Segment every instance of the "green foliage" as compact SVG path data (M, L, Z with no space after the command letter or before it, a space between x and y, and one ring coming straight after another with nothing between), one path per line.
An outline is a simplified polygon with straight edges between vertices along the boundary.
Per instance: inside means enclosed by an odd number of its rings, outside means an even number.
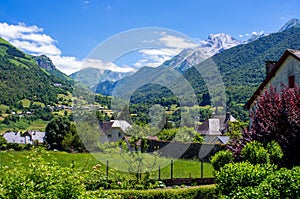
M231 198L241 199L256 198L272 199L283 198L300 198L300 172L299 168L295 168L291 170L285 169L287 168L283 168L279 170L274 172L267 176L268 177L257 186L240 188L234 193L233 193Z
M157 137L161 140L173 140L175 137L177 133L178 129L172 128L174 129L164 129L157 134Z
M80 172L71 168L65 168L58 166L55 162L49 163L45 162L41 156L40 152L36 150L28 157L30 162L26 167L20 167L18 162L15 164L19 166L11 167L2 167L0 171L0 198L69 198L79 198L84 195L85 187L83 183L83 179Z
M6 140L3 136L0 136L0 150L5 150L6 148L7 141Z
M242 149L241 154L242 160L247 161L248 161L253 164L265 164L270 163L270 155L268 152L268 150L263 147L263 144L255 141L245 144L247 145Z
M272 141L267 144L266 149L267 149L270 156L270 159L271 163L276 164L278 164L282 157L283 157L283 153L281 148L279 144L277 142L273 141Z
M207 199L211 199L218 198L217 188L213 185L204 185L206 186L193 187L185 188L169 189L147 190L125 190L101 191L91 192L90 195L97 198L102 198L103 196L109 198L121 198L142 199L140 198L147 199L170 199L185 198L196 199L200 198ZM105 195L107 193L108 197Z
M192 142L201 143L205 140L204 139L199 133L194 130L194 128L182 127L181 128L169 129L164 129L158 133L157 134L158 138L161 140L172 140L186 142Z
M233 162L234 159L233 156L232 152L228 150L223 150L225 151L220 151L215 154L211 159L211 163L213 167L216 170L214 171L218 171L226 164Z
M237 121L238 122L229 122L228 132L227 132L224 134L231 137L229 138L236 138L238 139L242 137L242 132L246 125L245 124L245 123Z
M227 196L232 197L237 190L247 187L251 187L259 185L270 173L274 172L276 167L273 165L266 164L264 165L256 164L254 165L248 162L241 162L237 163L230 163L221 168L219 172L217 172L216 177L217 188L221 191L223 195Z

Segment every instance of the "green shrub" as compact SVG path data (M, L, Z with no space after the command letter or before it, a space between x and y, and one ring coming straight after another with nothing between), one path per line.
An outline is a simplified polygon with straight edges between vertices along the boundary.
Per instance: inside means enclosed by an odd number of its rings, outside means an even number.
M183 198L196 199L200 198L207 199L211 199L218 198L217 190L215 186L216 185L203 185L205 186L193 187L186 188L168 189L146 190L111 190L102 192L104 191L102 190L88 193L91 198L120 198L124 199L128 198L133 199L164 199Z
M231 151L227 150L223 151L220 151L215 154L211 159L211 163L213 167L216 171L219 171L221 167L222 167L226 164L233 162L234 159L233 154Z
M232 194L236 192L240 189L246 187L256 186L260 184L269 174L275 170L276 166L274 165L267 164L263 165L257 164L254 165L248 162L240 162L238 163L230 163L221 168L219 172L217 172L216 177L216 181L218 190L220 190L223 195L229 196L233 196Z
M242 160L247 161L248 161L253 164L263 164L270 163L270 154L269 154L267 149L265 149L262 143L255 141L245 144L247 145L242 149L241 154Z
M257 186L253 187L247 187L241 188L237 190L233 193L231 198L243 199L254 198L275 198L273 199L282 198L300 198L300 169L295 168L291 170L285 169L287 168L283 168L267 176L268 177Z
M270 159L271 163L278 164L278 163L283 156L283 154L282 150L280 146L277 142L273 141L268 143L266 149L267 149L270 156Z
M261 193L264 193L266 197L271 198L299 198L300 196L300 168L295 168L291 170L285 169L287 168L282 168L274 173L270 174L266 179L265 181L261 183L258 189Z

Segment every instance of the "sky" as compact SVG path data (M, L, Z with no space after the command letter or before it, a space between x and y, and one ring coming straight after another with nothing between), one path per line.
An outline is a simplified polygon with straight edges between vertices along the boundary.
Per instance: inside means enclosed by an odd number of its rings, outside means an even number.
M133 70L141 66L148 65L156 66L179 52L185 47L194 47L191 43L178 35L173 35L168 32L160 32L159 41L164 43L167 47L176 42L179 47L173 48L171 53L164 49L140 49L136 52L128 53L127 58L122 58L118 61L105 63L101 58L87 61L87 58L93 49L110 38L125 31L139 28L155 27L177 31L196 41L206 40L209 34L226 33L240 40L245 40L250 37L253 32L260 32L269 33L277 31L291 18L300 18L300 4L298 0L235 1L216 0L212 1L188 0L138 0L0 0L0 36L27 53L34 55L44 54L50 57L59 70L67 74L74 72L82 68L85 61L90 66L102 64L111 66L113 70L125 72Z

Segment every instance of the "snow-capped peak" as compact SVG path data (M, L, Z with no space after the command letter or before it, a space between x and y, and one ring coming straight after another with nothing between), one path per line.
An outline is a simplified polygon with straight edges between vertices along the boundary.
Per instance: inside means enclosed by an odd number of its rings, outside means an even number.
M259 31L261 32L252 32L252 34L250 38L243 42L244 44L252 42L261 38L267 35L264 34L264 31Z
M174 68L177 70L182 72L188 69L206 59L222 51L233 47L238 45L242 43L242 42L232 37L231 35L223 33L220 33L216 34L211 34L209 35L207 40L203 41L201 41L199 46L198 47L185 49L179 54L170 60L164 63L164 64Z
M202 42L202 46L205 47L223 48L223 50L226 49L230 48L237 45L241 43L242 42L232 37L231 35L223 33L219 33L217 34L210 34L208 37L208 39Z
M280 32L284 31L296 26L299 27L300 25L300 20L295 18L292 19L285 23L285 25L281 27L282 28L278 31Z

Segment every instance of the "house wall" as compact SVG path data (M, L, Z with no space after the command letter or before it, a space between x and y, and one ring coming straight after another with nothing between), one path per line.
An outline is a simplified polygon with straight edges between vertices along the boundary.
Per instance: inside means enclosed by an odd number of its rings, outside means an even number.
M112 142L116 142L120 140L124 137L124 134L120 128L112 128L110 131L110 135L112 136L107 138ZM120 137L119 135L120 132Z
M289 76L294 75L295 75L295 83L298 85L300 85L300 62L293 57L292 56L288 56L282 64L280 68L276 71L275 75L271 78L269 82L261 92L262 93L264 93L266 89L269 89L271 85L274 87L276 87L277 91L281 89L281 85L282 83L286 85L288 85L289 81ZM254 111L256 107L257 100L255 100L252 104L250 108L250 112ZM251 120L250 123L251 125Z
M300 62L293 57L291 56L289 56L283 63L279 69L277 71L275 75L269 82L266 87L267 88L269 89L270 85L271 85L277 88L277 90L280 90L281 86L282 82L283 83L286 85L288 85L288 79L290 75L295 75L295 83L298 85L300 85Z

